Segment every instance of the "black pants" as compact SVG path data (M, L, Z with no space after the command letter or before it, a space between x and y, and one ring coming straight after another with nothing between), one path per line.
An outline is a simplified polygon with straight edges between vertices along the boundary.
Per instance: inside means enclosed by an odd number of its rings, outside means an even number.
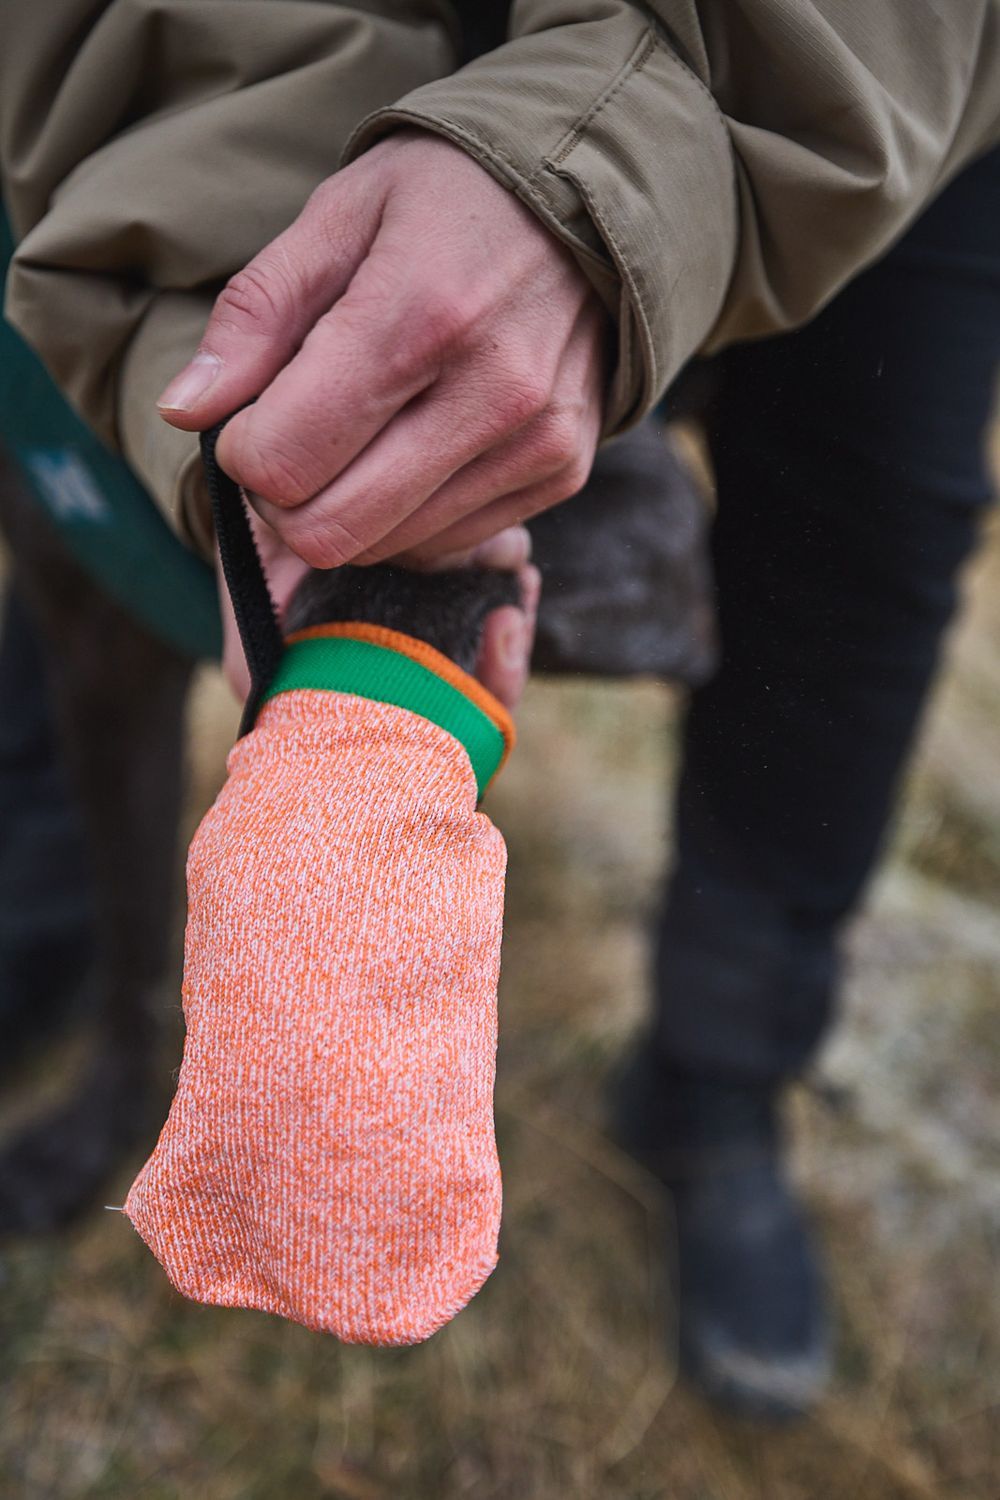
M990 497L983 442L1000 355L1000 152L992 153L957 178L885 260L859 277L807 329L733 350L718 359L719 386L708 428L720 503L713 541L723 648L721 672L692 701L685 729L683 771L677 796L678 854L661 924L656 965L659 1037L665 1054L680 1067L768 1080L800 1068L828 1021L837 983L837 935L871 871L955 600L957 571L974 544L981 514Z

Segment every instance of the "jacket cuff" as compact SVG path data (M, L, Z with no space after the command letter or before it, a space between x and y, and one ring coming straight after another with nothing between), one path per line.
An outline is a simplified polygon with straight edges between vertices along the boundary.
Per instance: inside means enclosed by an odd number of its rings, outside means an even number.
M346 145L344 161L352 160L394 129L416 126L440 134L467 151L504 186L513 191L570 249L619 325L618 360L610 391L605 436L631 424L653 407L676 374L707 337L720 312L732 269L737 235L736 182L728 130L711 94L637 10L612 6L604 18L522 36L451 75L421 87L363 120Z

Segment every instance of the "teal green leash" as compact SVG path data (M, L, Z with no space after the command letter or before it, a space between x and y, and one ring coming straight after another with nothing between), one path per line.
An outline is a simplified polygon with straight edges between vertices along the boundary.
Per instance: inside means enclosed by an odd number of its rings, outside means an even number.
M35 354L8 323L0 317L0 440L21 471L29 490L54 524L77 561L105 590L155 634L192 658L217 658L221 653L221 628L214 570L182 544L125 461L106 448L69 406ZM4 286L14 243L6 217L0 212L0 269Z

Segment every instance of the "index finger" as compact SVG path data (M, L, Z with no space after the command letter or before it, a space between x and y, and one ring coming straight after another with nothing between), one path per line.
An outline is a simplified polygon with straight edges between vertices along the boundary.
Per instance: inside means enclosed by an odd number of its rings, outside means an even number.
M253 405L238 413L220 434L218 460L232 477L275 506L291 509L305 503L327 487L410 401L435 382L449 350L444 314L438 317L432 303L443 295L429 292L420 276L401 278L395 258L376 244L341 298L318 319L289 363L278 373Z

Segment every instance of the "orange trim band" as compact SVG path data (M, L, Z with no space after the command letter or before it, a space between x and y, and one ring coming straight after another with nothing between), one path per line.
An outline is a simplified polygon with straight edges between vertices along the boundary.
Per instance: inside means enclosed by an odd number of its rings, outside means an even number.
M383 626L361 622L337 622L305 628L290 634L286 639L289 644L303 640L327 638L346 638L364 641L393 650L410 658L440 677L471 700L492 721L503 736L505 749L501 768L516 745L516 728L512 717L506 707L473 676L462 669L448 657L422 640Z

